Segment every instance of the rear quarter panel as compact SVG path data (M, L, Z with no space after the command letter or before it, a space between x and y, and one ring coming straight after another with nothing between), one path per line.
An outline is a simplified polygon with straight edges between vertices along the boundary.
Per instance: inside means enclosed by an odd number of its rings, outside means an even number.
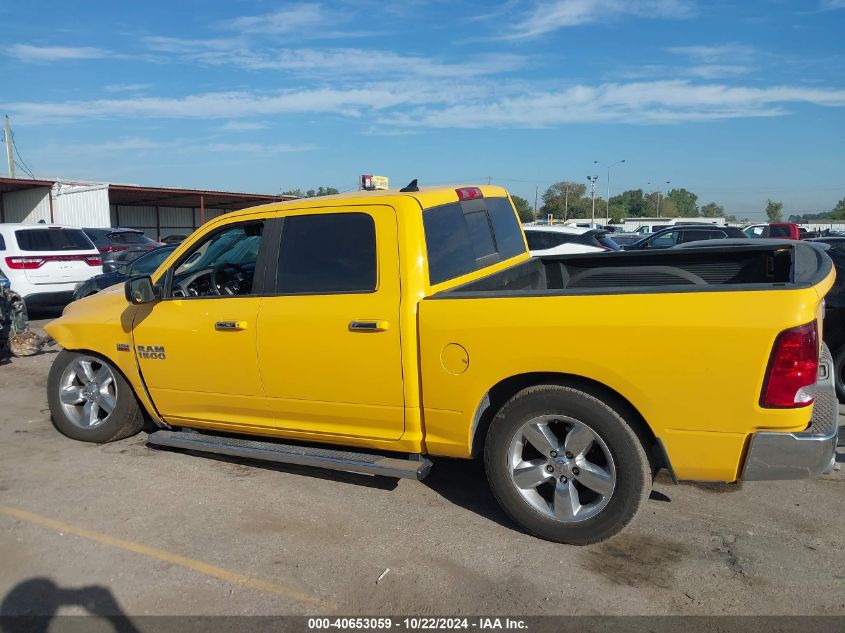
M430 453L466 457L471 452L473 418L487 391L503 379L524 373L553 372L585 377L607 386L626 398L640 413L665 446L678 478L732 481L736 478L746 440L757 429L797 430L807 427L812 408L785 410L762 409L758 402L772 345L779 331L817 319L820 301L818 289L799 290L708 292L570 296L526 296L501 298L429 299L420 302L420 351L423 406L427 447ZM444 368L443 349L452 342L466 348L470 360L465 372L456 375Z

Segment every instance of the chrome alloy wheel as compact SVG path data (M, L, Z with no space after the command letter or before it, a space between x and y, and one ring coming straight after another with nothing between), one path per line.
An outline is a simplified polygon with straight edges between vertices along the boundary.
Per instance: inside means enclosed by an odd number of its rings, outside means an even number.
M595 516L607 505L615 489L616 477L614 461L606 444L588 425L569 417L558 415L543 415L530 420L517 430L510 443L508 454L511 480L522 498L535 510L547 517L565 523L581 522Z
M117 398L115 380L111 369L98 358L87 356L82 356L77 358L64 369L59 384L61 406L69 421L80 428L87 429L98 427L108 419L116 406Z

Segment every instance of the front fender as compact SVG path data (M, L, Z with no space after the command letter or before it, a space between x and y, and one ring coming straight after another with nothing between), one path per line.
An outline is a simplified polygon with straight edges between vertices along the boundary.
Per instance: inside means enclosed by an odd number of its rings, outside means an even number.
M62 316L47 324L44 329L59 345L68 350L93 352L109 360L124 376L132 387L139 402L154 421L162 422L144 384L134 351L132 326L137 310L144 308L129 304L125 299L122 284L102 292L71 303L64 310Z

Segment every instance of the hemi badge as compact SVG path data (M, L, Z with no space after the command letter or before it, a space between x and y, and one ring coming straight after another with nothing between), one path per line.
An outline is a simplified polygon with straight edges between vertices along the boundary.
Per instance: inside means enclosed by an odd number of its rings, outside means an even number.
M130 351L130 345L125 343L118 343L117 346L117 351L126 352Z

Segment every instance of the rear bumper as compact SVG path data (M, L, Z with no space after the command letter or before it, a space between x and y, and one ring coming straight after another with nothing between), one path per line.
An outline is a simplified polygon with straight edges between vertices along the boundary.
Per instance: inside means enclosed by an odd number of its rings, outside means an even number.
M65 291L47 292L29 294L23 298L28 308L35 307L44 307L61 306L66 305L72 301L73 297L73 289Z
M829 472L833 466L838 435L839 405L834 385L834 374L832 358L825 345L820 359L819 374L811 424L807 430L799 433L759 432L753 435L742 474L742 479L748 481L801 479L814 477Z

